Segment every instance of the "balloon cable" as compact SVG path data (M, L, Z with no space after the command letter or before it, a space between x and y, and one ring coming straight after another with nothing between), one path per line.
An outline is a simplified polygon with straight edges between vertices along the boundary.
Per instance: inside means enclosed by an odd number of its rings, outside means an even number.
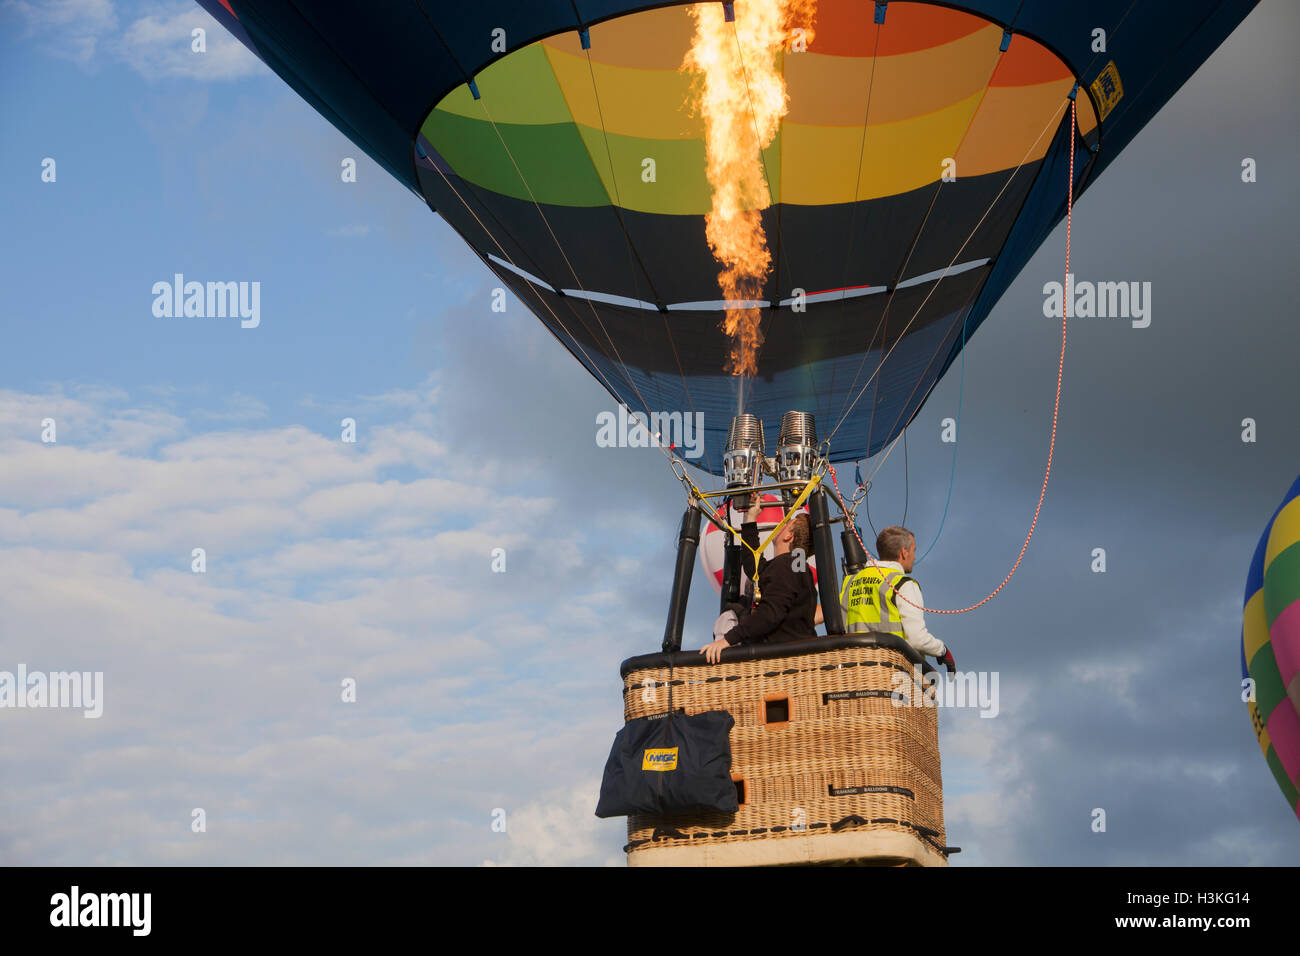
M910 504L910 468L907 435L907 430L905 426L903 434L905 472L905 503L903 516L901 524L906 527L908 511Z
M950 269L955 265L965 249L983 225L1026 162L1038 143L1052 126L1056 112L1045 124L1039 135L1026 151L1024 155L957 251L943 273L933 285L877 366L873 373L857 392L853 400L843 412L825 441L829 443L843 425L861 398L876 379L885 363L903 340Z

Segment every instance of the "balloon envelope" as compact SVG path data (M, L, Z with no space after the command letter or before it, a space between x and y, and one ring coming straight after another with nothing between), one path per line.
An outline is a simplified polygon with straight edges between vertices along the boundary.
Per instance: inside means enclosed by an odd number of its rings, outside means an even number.
M1300 817L1300 478L1296 479L1260 538L1249 569L1245 593L1242 633L1242 676L1253 684L1254 698L1246 704L1260 747L1276 780L1290 806Z
M1092 0L970 0L945 2L818 0L812 43L779 55L790 107L762 161L771 201L761 214L773 265L760 299L764 343L743 403L774 436L787 409L814 412L835 460L853 460L880 450L910 423L947 367L1065 211L1071 141L1076 146L1074 189L1085 190L1255 5L1255 0ZM720 475L727 426L737 407L736 381L724 372L732 342L718 327L724 311L702 220L710 205L702 122L687 109L690 77L681 68L692 33L687 5L607 0L377 0L363 5L294 3L289 0L199 0L328 120L439 213L615 398L637 411L704 414L704 469ZM1071 97L1077 105L1077 128L1069 123Z

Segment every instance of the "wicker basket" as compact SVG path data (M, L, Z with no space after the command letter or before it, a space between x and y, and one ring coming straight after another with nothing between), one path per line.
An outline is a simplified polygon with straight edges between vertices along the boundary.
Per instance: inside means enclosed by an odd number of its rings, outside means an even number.
M689 714L722 709L732 714L732 775L743 798L738 812L659 817L639 815L628 818L628 865L769 865L799 863L947 865L936 708L905 703L922 700L918 654L896 637L871 635L837 637L793 644L752 646L727 650L721 664L707 665L700 654L680 653L635 657L623 663L625 714L627 720L668 710L682 708Z

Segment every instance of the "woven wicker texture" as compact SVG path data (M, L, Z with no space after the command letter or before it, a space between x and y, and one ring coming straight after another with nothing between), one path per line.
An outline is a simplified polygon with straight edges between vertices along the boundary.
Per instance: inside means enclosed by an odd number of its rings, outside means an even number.
M633 816L628 819L629 862L635 863L636 853L653 849L659 858L667 848L801 838L799 851L791 842L791 858L807 859L808 835L889 830L926 843L931 851L945 845L936 707L910 704L926 698L907 658L891 648L852 648L710 666L639 669L626 674L624 690L626 720L683 707L688 714L727 709L737 722L731 734L733 776L743 781L744 801L738 812L665 817ZM827 862L834 860L836 851L828 848Z

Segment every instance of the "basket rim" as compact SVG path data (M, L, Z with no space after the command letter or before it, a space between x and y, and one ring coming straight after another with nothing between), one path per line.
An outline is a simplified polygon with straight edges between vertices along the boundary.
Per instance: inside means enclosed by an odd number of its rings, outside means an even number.
M836 635L792 642L772 642L736 645L722 651L721 662L727 663L795 657L853 648L884 648L896 651L927 672L933 669L919 652L903 639L892 634L867 634ZM639 655L624 660L620 666L620 676L626 678L629 673L646 669L711 666L704 656L697 651L677 651Z

